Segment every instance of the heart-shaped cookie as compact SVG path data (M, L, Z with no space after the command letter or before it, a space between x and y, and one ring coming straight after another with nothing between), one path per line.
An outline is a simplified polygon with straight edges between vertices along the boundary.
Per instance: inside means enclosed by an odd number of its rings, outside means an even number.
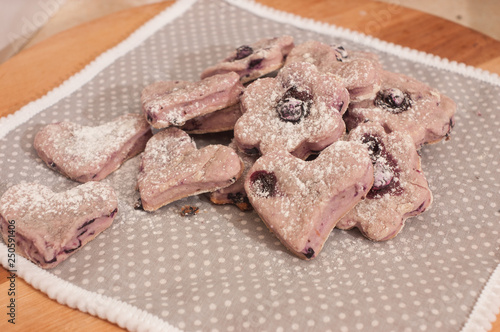
M397 235L403 227L407 218L417 215L425 211L432 201L432 195L421 167L420 159L411 137L405 133L397 131L387 134L381 125L374 123L364 123L349 133L349 140L360 142L367 146L374 166L374 184L365 200L356 205L350 212L339 221L337 227L341 229L349 229L356 227L368 238L375 241L389 240Z
M147 211L153 211L167 204L185 197L217 190L228 186L235 182L241 175L243 168L242 162L234 150L226 146L220 145L210 145L198 150L189 135L180 129L171 127L154 135L148 143L142 156L142 160L138 177L138 188L140 193L143 209Z
M222 73L234 72L238 74L242 83L247 83L281 68L283 65L287 56L294 46L293 37L287 35L279 37L262 39L250 45L242 45L233 51L224 59L215 65L205 69L201 75L201 78L205 78Z
M240 95L244 88L239 80L239 76L233 72L229 72L223 74L211 76L199 81L194 82L184 81L162 81L156 82L144 88L141 95L141 102L144 115L148 122L155 128L161 129L171 126L181 126L191 119L205 115L229 107L238 103Z
M104 178L120 167L122 163L143 151L147 141L152 135L151 129L144 117L138 114L126 114L110 122L95 127L83 126L67 121L48 125L42 128L34 138L34 147L42 160L52 169L57 171L71 179L79 182L98 181Z
M355 142L338 141L323 150L314 161L304 161L295 157L284 151L278 151L265 155L258 159L250 170L245 182L245 189L250 202L266 225L291 252L303 259L310 259L318 255L332 230L342 216L346 213L366 195L373 183L373 167L367 150L362 144Z
M100 233L110 226L117 212L118 201L114 189L106 184L98 182L89 182L64 192L56 193L44 186L36 183L24 183L9 188L0 199L0 231L6 244L15 243L16 252L44 268L53 268L94 238Z

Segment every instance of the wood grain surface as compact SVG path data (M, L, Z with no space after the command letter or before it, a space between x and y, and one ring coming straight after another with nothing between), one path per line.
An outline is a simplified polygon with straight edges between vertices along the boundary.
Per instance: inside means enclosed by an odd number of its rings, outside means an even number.
M475 31L428 14L389 4L366 0L343 1L339 0L258 0L266 5L302 16L344 27L370 35L386 41L437 55L452 60L500 74L500 42ZM14 112L29 102L39 98L82 69L100 54L123 40L133 31L173 2L167 1L162 3L140 7L120 12L71 29L54 36L20 53L0 66L0 116L5 116ZM15 280L16 302L16 325L8 324L7 307L10 297L8 293L10 286L9 273L0 267L0 331L123 331L118 326L57 303L19 278ZM500 314L490 330L494 332L500 332Z

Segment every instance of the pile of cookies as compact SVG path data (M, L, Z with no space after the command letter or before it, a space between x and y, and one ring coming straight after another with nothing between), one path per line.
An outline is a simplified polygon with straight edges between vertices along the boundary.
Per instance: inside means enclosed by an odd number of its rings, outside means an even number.
M7 243L8 220L15 220L22 240L18 248L23 255L43 267L54 266L106 228L117 213L116 195L111 194L112 189L98 182L116 169L126 160L142 152L137 184L143 209L151 212L184 197L206 193L215 204L234 204L243 210L254 209L266 225L293 254L306 260L318 255L333 228L347 229L358 228L369 240L384 241L396 236L408 218L422 213L431 205L432 195L421 167L419 151L422 145L436 142L448 137L454 123L455 104L451 99L415 79L384 70L375 54L347 50L339 45L328 45L314 40L295 46L292 36L282 36L240 46L219 63L204 70L199 81L161 81L145 87L141 95L142 114L128 114L100 127L85 127L67 122L48 125L36 135L34 146L40 157L50 168L76 181L84 182L87 190L106 193L93 195L86 191L77 199L74 194L56 194L37 184L22 184L11 188L0 198L0 229ZM220 132L234 130L234 139L230 145L210 145L198 150L190 135ZM76 206L64 215L72 225L61 227L63 200L72 200ZM57 234L49 244L41 240L46 233ZM96 195L111 203L106 206L95 203Z

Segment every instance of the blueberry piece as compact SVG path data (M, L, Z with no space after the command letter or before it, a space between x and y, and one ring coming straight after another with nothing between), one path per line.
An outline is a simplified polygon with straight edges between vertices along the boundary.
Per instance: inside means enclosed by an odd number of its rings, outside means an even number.
M78 239L78 241L79 243L77 247L69 249L65 249L64 252L66 253L70 253L78 249L82 246L81 240Z
M370 199L382 197L385 194L389 192L393 195L400 195L403 191L398 181L392 181L399 175L400 171L397 163L393 156L387 152L384 145L381 140L377 137L369 134L365 134L361 141L368 148L370 157L374 168L374 182L372 187L366 197Z
M279 118L284 121L290 122L297 123L303 118L307 117L309 113L309 109L312 102L312 96L305 90L299 91L296 87L292 87L287 90L284 94L282 98L278 102L276 108Z
M87 226L91 224L95 221L95 219L91 219L93 220L90 220L86 222L81 226L77 229L80 230Z
M312 102L312 96L306 89L300 90L296 87L292 86L285 92L282 98L292 98L300 100L306 102Z
M250 178L251 188L254 193L258 196L267 198L272 197L276 195L276 187L277 179L274 173L265 171L266 170L260 170L262 171L257 171L252 174Z
M425 201L421 203L419 207L415 210L414 209L413 213L421 213L425 211L424 204L425 206L426 201Z
M115 208L109 216L110 217L114 217L114 216L117 212L117 208Z
M400 113L407 110L412 106L412 102L411 98L408 93L404 92L399 89L395 88L390 88L378 92L374 102L375 106L381 107L395 114Z
M242 45L236 49L236 55L235 60L239 60L247 57L252 54L253 54L253 50L250 46L246 45Z
M293 98L287 98L279 101L276 109L281 120L289 122L293 122L296 123L300 121L304 116L306 112L304 102Z
M377 160L377 161L374 166L374 181L373 185L372 190L379 190L387 186L391 183L394 176L394 175L391 169L386 163L385 161Z
M241 192L236 192L238 193L229 193L227 196L227 198L233 202L233 204L242 203L247 203L249 202L248 199L245 194Z
M260 58L261 59L257 59L251 60L248 66L248 69L255 69L259 67L261 63L264 59Z
M313 249L309 247L309 249L308 247L304 253L305 257L309 259L310 258L312 258L315 254L315 253L314 249Z
M49 164L50 167L55 168L56 166L56 165L52 160Z
M57 258L58 257L54 257L52 260L48 261L44 259L45 263L48 264L56 262ZM39 263L40 263L38 260L36 261Z
M348 58L348 53L342 45L335 45L333 46L335 50L336 51L337 51L336 57L337 61L342 62L346 59Z

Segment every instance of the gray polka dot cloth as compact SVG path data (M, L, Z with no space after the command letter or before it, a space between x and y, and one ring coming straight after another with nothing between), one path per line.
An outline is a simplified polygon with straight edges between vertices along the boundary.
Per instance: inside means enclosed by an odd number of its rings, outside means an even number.
M98 125L122 114L140 112L140 94L143 87L157 80L197 80L203 69L223 58L235 47L266 37L288 34L294 36L296 44L312 39L328 43L344 44L347 48L377 52L385 69L406 74L425 82L453 98L457 104L456 124L451 140L422 148L422 164L434 196L433 206L422 215L408 220L406 227L395 239L380 243L369 242L357 231L334 230L319 257L311 261L303 261L292 256L268 230L255 212L242 212L233 206L215 206L203 195L180 200L151 213L133 209L139 196L135 189L140 157L132 159L103 181L112 185L119 194L119 213L111 227L49 273L82 288L137 307L182 330L193 331L456 331L461 329L470 315L482 290L500 261L500 166L500 89L499 85L448 70L441 69L356 42L352 38L333 36L266 19L226 2L206 0L197 2L181 16L166 25L137 47L117 59L85 85L15 128L0 140L0 194L16 183L36 181L58 192L79 185L48 169L37 156L32 146L34 136L41 127L52 122L67 120L86 125ZM195 137L199 147L216 142L228 143L231 134ZM180 216L180 211L185 204L198 207L200 213L187 217Z

